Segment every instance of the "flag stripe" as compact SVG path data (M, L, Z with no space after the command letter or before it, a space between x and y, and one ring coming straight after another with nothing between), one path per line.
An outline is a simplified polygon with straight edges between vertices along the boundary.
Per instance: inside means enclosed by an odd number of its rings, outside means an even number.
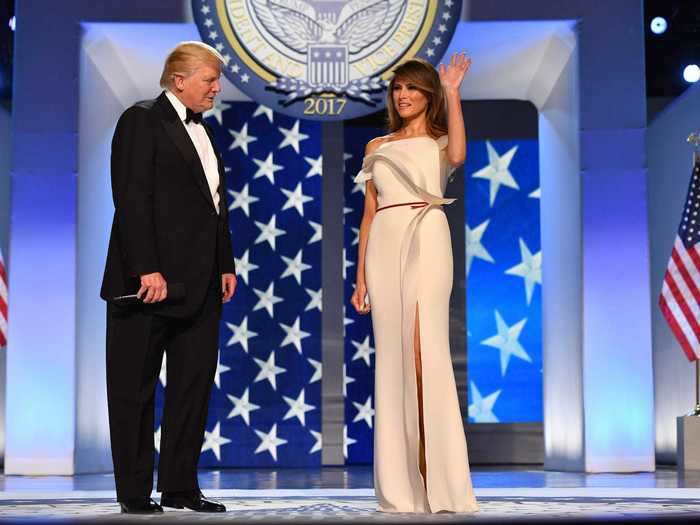
M682 329L678 324L674 315L671 311L671 309L662 292L659 303L663 315L669 324L670 327L686 356L691 361L697 359L696 355L693 350Z
M8 295L7 296L8 291L7 290L6 281L4 276L1 271L0 274L0 299L7 301Z
M684 334L684 338L687 342L692 353L696 354L695 349L700 346L697 336L691 327L682 311L682 307L681 306L673 295L671 290L665 282L662 291L662 296L666 302L669 313L673 315L674 321L678 328Z
M696 269L700 268L700 257L697 253L697 248L686 249L681 240L680 237L676 237L676 240L674 244L674 249L681 260L683 265L689 272L689 274L695 284L696 288L700 291L700 275Z
M693 265L696 270L700 269L700 256L697 251L698 247L694 245L691 249L687 250L688 255L689 255L693 262Z
M676 319L679 324L683 322L683 319L689 325L696 338L700 340L700 326L697 321L681 292L676 282L673 278L670 272L667 271L665 278L665 282L670 290L670 294L674 300L674 304L677 305L680 310L680 316ZM674 309L672 303L671 306L672 312Z
M678 288L681 295L684 301L692 313L693 320L700 319L700 307L698 303L700 300L700 292L695 285L687 270L683 265L674 248L667 270L674 283ZM700 332L696 332L698 335L700 338Z

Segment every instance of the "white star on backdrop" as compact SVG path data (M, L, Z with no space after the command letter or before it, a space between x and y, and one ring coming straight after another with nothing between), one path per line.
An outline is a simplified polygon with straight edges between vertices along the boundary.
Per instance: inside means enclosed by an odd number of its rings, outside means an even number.
M527 321L527 318L523 319L514 325L509 327L505 322L498 311L496 309L495 314L497 329L497 334L481 342L480 344L496 348L500 351L500 355L501 375L505 375L511 355L524 360L528 362L532 362L530 357L519 342L518 339L523 328Z
M528 196L531 198L536 199L540 199L541 197L541 188L537 188L537 189L532 191Z
M253 162L258 166L258 170L256 172L253 176L253 179L256 179L260 177L267 177L270 182L274 185L275 181L274 174L279 171L285 168L280 165L274 163L273 153L271 151L265 160L265 161L253 158Z
M214 116L217 121L219 125L222 125L222 113L231 107L231 105L217 100L213 108L204 112L203 114L203 118L208 118Z
M306 179L315 176L322 176L322 165L323 159L321 154L318 158L308 157L304 157L304 159L310 166L309 170L306 174Z
M498 390L483 398L473 381L470 385L472 403L468 407L468 416L473 419L476 423L496 423L499 421L493 412L493 408L502 390Z
M249 154L248 145L253 142L257 141L257 138L251 135L248 135L248 123L246 122L242 127L240 131L237 131L230 129L228 131L234 139L228 149L233 150L240 147L246 156Z
M159 379L163 387L165 388L167 384L167 354L168 353L164 352L162 358L161 367L159 375Z
M249 284L249 273L259 268L259 266L254 264L249 261L249 250L246 250L241 258L235 258L236 273L242 278L246 285Z
M309 136L300 132L299 128L300 124L300 120L296 120L292 128L288 129L279 126L278 129L284 136L283 141L279 144L278 149L282 149L288 146L292 147L296 153L299 153L300 142L308 138Z
M360 192L364 195L365 195L366 189L366 181L360 181L362 182L358 182L354 183L353 190L352 188L351 194L358 192Z
M486 220L479 225L474 229L470 229L468 225L466 227L466 233L465 238L467 261L467 275L468 275L471 267L472 259L477 258L492 263L495 261L482 244L481 240L490 221Z
M314 438L315 442L313 446L309 451L309 454L314 454L312 453L318 452L322 450L322 436L321 432L313 431L315 430L310 430L310 432Z
M220 349L218 353L217 367L214 380L215 384L217 388L221 388L220 383L220 375L226 372L231 370L231 368L221 363L221 354Z
M306 293L309 295L310 299L306 307L305 306L305 311L314 310L312 309L317 309L322 313L322 288L316 291L311 289L305 288Z
M343 453L346 460L348 457L348 447L353 444L354 444L358 441L356 440L351 438L348 434L348 432L347 425L344 425L343 430Z
M346 173L347 165L347 161L353 158L353 155L349 153L345 152L344 151L343 158L343 169L342 171L344 175Z
M265 115L270 123L272 124L273 122L273 113L272 109L263 105L258 105L255 111L252 116L254 118L260 115Z
M266 291L263 291L253 288L253 291L259 299L252 311L256 311L264 308L267 311L271 318L274 318L274 305L283 301L283 299L274 295L274 283L270 283Z
M245 214L248 218L250 214L250 204L259 201L259 198L249 194L249 184L246 183L240 193L233 190L228 190L228 193L233 197L233 201L227 210L231 211L240 207Z
M258 221L254 221L256 226L260 229L260 233L254 242L256 244L263 242L268 242L271 248L274 250L276 249L276 237L287 234L285 231L276 227L276 215L272 215L270 222L266 224Z
M358 403L353 401L353 405L354 405L358 412L353 421L354 422L363 421L367 424L369 428L372 428L372 424L375 411L372 407L372 397L370 394L364 404Z
M232 331L232 334L226 345L227 347L236 344L240 344L244 351L248 354L248 339L257 336L258 334L248 329L248 319L246 315L239 326L231 323L225 322L226 326Z
M509 170L509 166L518 148L518 145L512 148L502 156L499 156L497 152L488 140L486 143L489 161L489 165L474 173L473 177L489 180L490 184L490 205L493 206L499 189L501 185L515 189L520 188Z
M160 452L161 436L161 426L159 426L157 430L154 433L154 443L155 449L159 454Z
M277 447L286 444L288 441L277 437L277 428L276 424L273 424L269 433L265 433L256 429L255 432L262 441L255 451L256 454L266 451L270 453L275 462L277 459Z
M523 278L525 286L527 304L530 304L535 285L542 283L542 272L541 268L542 262L542 255L541 251L533 255L523 240L519 238L519 244L521 255L521 263L505 271L506 274L518 276Z
M320 362L311 358L307 358L307 360L311 365L314 369L314 373L310 379L308 384L311 384L321 380L322 378L322 362Z
M302 191L302 184L299 182L293 192L284 188L280 188L287 198L287 200L281 209L284 210L294 207L302 218L304 215L304 203L311 201L313 201L313 198L303 194Z
M285 337L280 346L283 347L291 344L295 347L299 354L302 354L302 345L301 340L310 336L311 334L300 329L301 318L297 317L293 324L290 326L280 323L279 324L286 333Z
M276 392L276 376L285 372L286 372L286 369L275 366L275 354L273 350L266 362L260 359L254 358L256 364L260 367L260 371L254 380L256 383L260 381L267 380Z
M226 395L233 405L233 408L226 418L231 419L239 415L244 421L247 426L250 426L250 412L260 409L261 407L249 401L249 388L246 388L240 398L229 394Z
M343 314L344 318L343 323L344 323L344 327L351 324L355 322L354 319L348 318L347 315L347 310L345 305L343 305Z
M353 361L358 359L362 359L369 367L370 365L370 357L375 351L370 345L370 337L371 336L367 335L362 343L359 343L355 341L351 341L351 344L355 347L356 351L352 358Z
M347 374L346 367L345 363L344 365L343 363L343 396L346 397L347 395L347 386L352 383L355 382L355 379Z
M220 435L220 424L218 421L211 432L205 431L205 439L200 452L211 450L220 462L221 449L220 451L220 447L231 442L231 440Z
M343 279L346 279L347 273L347 269L355 264L355 263L348 259L346 255L346 250L347 249L343 248L343 271L342 273Z
M313 236L309 240L307 244L312 244L318 242L322 240L322 225L313 221L307 221L314 231Z
M315 409L317 407L305 403L305 392L303 388L296 399L285 396L283 396L284 401L289 405L289 409L283 418L285 420L295 417L301 422L302 426L305 426L305 413Z
M312 268L313 267L302 262L302 250L301 248L294 258L290 258L282 255L281 256L287 266L281 276L283 278L290 276L294 277L299 285L301 285L302 277L302 272Z

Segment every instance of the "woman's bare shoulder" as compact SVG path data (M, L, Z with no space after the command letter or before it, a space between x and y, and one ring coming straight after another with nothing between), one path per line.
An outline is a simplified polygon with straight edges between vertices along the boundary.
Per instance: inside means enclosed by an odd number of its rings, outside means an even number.
M384 136L376 137L368 142L365 149L365 155L369 155L373 153L376 149L384 143L391 139L391 135L386 135Z

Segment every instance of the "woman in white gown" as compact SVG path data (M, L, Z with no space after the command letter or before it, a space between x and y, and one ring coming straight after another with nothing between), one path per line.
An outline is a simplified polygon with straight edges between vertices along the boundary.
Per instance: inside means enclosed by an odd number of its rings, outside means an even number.
M471 483L466 444L449 350L449 300L452 286L453 264L449 229L442 206L454 201L443 197L448 175L465 161L466 141L459 89L471 61L460 53L452 57L447 67L440 65L439 74L426 60L412 59L398 67L389 86L387 101L390 134L367 143L363 167L355 182L366 181L365 205L360 230L356 288L351 302L359 313L371 313L376 349L375 391L374 478L379 510L387 512L474 512L478 510Z

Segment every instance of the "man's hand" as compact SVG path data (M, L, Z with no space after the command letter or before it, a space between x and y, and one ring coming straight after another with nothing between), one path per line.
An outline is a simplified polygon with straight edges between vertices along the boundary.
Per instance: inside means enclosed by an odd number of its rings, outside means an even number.
M140 277L141 286L136 296L141 299L145 303L155 303L163 301L167 298L167 284L164 278L159 272L154 272L156 273L145 274Z
M229 302L234 294L236 287L237 283L237 279L234 273L226 273L222 275L222 302L225 303Z

